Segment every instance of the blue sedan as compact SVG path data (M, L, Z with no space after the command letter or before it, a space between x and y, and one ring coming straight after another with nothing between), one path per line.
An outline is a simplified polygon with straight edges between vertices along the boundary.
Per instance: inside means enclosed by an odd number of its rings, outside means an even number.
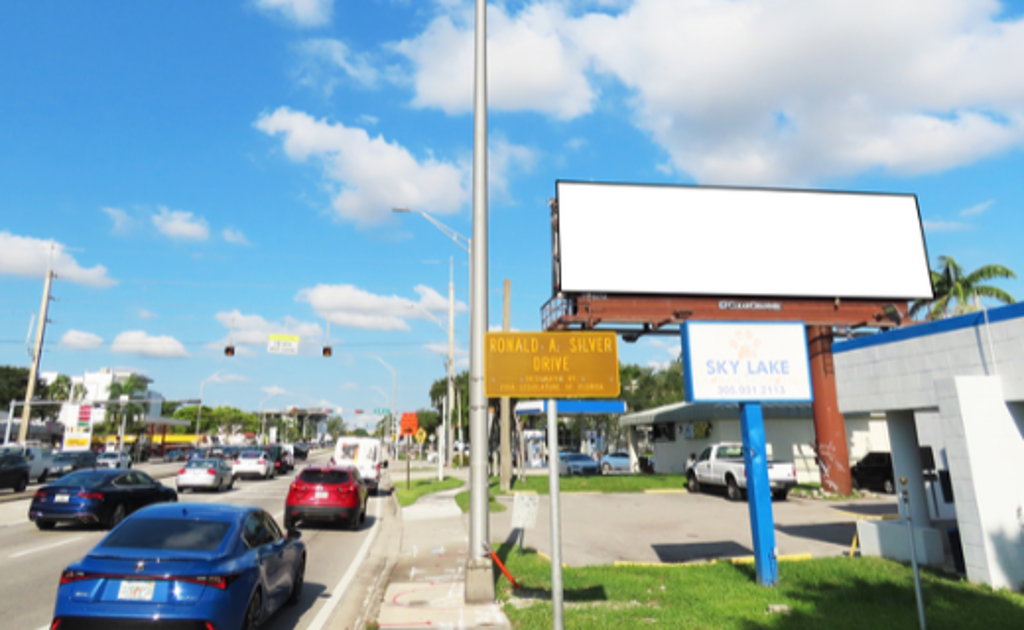
M100 542L85 558L68 566L61 576L51 630L80 630L90 628L174 628L202 630L250 630L259 626L284 604L297 604L302 594L306 557L305 545L297 540L301 533L291 529L285 537L271 516L258 507L211 504L176 503L151 506L126 519Z
M132 512L154 503L178 501L176 491L161 484L143 472L130 470L102 469L82 470L71 473L37 491L29 508L28 517L41 530L51 529L58 523L98 524L113 528Z
M618 451L609 453L602 457L600 461L600 466L602 473L607 474L614 472L631 472L630 457L628 452L624 451Z

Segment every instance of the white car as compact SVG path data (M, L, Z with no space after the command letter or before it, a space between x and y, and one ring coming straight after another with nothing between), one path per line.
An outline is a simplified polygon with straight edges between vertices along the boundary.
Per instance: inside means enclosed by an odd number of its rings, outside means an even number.
M233 470L234 477L260 477L264 479L270 479L276 475L275 465L270 455L263 451L257 450L244 450L237 455L234 461Z
M125 452L105 452L98 455L96 462L97 467L114 468L119 468L128 469L132 467L132 463L130 455Z
M195 459L186 463L185 467L180 470L176 479L177 488L179 492L189 489L207 489L219 492L223 490L231 490L234 485L234 477L232 464L219 458L212 459Z

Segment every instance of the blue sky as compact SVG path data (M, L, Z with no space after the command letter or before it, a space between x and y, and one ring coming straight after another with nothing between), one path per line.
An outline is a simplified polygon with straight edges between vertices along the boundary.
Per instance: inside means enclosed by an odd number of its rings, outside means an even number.
M23 339L37 309L51 240L57 273L42 369L74 374L107 366L143 370L167 398L196 397L202 380L222 371L206 388L206 402L247 408L326 405L351 410L387 406L393 379L378 357L398 370L398 409L427 406L429 382L442 376L446 333L422 311L446 319L449 258L454 258L460 368L466 368L467 256L420 216L391 214L394 205L426 210L463 234L470 235L472 2L463 0L250 0L146 2L92 0L0 4L0 364L29 365ZM1021 2L951 0L859 1L513 0L490 4L490 322L500 324L502 281L511 280L513 328L539 330L539 308L551 296L549 210L556 179L775 186L916 193L919 198L930 256L952 255L967 269L998 262L1024 274L1020 237L1024 173L1024 25ZM624 361L660 365L678 352L678 342L644 340L620 349ZM305 340L299 357L266 355L265 335L287 329ZM239 354L230 360L221 354L232 321ZM335 357L318 356L329 318ZM999 284L1020 298L1024 285L1016 279Z

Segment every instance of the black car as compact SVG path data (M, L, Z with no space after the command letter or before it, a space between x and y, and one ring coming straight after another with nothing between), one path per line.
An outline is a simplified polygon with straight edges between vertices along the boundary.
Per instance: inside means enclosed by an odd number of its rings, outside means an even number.
M96 454L90 451L80 451L76 452L65 452L54 455L52 460L52 464L48 470L49 474L58 478L66 474L82 469L88 469L95 468L97 464L97 459Z
M11 453L0 456L0 488L11 488L16 492L23 492L26 488L28 484L30 467L23 455Z
M174 462L185 461L188 459L187 455L184 450L178 449L171 449L166 452L164 456L164 462Z
M51 529L59 522L84 523L98 523L111 528L115 526L129 514L150 504L177 500L177 492L161 484L142 472L122 469L96 469L73 472L35 492L28 514L29 518L41 530Z
M279 445L267 445L263 450L269 454L275 466L275 470L277 474L284 474L294 469L294 464L289 461L287 451Z
M865 489L879 489L890 495L895 492L894 473L892 465L892 455L888 452L869 452L855 465L851 469L851 474L855 487Z
M298 442L293 445L294 451L294 455L296 460L307 460L309 452L309 445L302 442Z

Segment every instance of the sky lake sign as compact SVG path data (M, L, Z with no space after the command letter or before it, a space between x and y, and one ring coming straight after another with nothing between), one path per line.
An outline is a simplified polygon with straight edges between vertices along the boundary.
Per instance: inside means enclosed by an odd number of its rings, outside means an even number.
M485 378L486 396L493 398L501 397L562 399L569 398L603 398L618 397L620 390L616 333L610 332L567 332L533 333L498 332L487 333L485 343Z
M686 322L682 329L683 370L686 381L686 400L692 402L731 401L735 402L810 401L812 397L805 327L802 322Z

